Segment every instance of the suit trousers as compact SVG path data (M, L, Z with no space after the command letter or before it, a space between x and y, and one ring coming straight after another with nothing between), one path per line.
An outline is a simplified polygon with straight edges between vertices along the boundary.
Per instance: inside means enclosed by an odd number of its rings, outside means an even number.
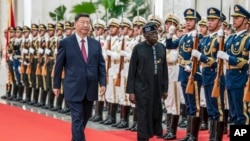
M83 101L79 102L71 101L67 101L67 103L69 107L71 113L72 125L72 141L83 141L87 140L85 138L84 130L91 115L91 113L93 105L93 101L90 101L85 97Z

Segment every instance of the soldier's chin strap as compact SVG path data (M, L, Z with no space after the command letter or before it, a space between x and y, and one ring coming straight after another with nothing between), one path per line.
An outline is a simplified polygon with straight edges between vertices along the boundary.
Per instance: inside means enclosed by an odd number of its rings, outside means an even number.
M246 18L247 17L243 17L243 19L239 27L241 27L243 25L244 21ZM237 28L236 29L237 31Z

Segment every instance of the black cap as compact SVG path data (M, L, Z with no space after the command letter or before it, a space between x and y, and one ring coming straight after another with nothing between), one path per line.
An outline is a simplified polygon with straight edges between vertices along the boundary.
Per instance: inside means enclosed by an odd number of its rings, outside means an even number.
M150 22L146 23L143 27L143 33L149 33L147 32L157 31L157 26L155 22Z

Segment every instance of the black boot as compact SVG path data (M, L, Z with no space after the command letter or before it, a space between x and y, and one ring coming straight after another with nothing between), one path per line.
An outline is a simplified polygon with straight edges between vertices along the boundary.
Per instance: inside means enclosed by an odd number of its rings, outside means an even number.
M216 129L214 139L213 141L222 141L224 129L224 122L216 121L215 126L215 131Z
M172 118L172 114L171 113L167 113L166 116L166 133L162 135L162 138L165 138L168 134L170 130L170 127Z
M43 90L41 92L41 96L40 101L37 106L40 107L46 106L45 105L47 97L47 91Z
M50 90L48 94L48 101L47 105L42 108L46 109L50 109L49 110L53 108L55 95L54 95L53 91Z
M187 116L187 122L186 135L185 137L179 140L180 141L187 141L189 138L191 134L191 116Z
M166 134L168 135L163 138L166 140L171 140L176 139L176 133L179 119L179 115L172 115L170 127L170 130L168 132L170 133Z
M23 86L19 86L18 89L18 95L16 100L18 101L22 101L23 99L24 87Z
M103 120L98 123L103 124L108 120L109 120L111 114L110 111L112 111L108 109L112 108L110 104L111 103L106 102L107 115L105 120ZM104 108L103 110L105 110L105 105Z
M34 105L38 103L39 93L39 89L37 88L33 88L33 100L29 103L27 104L32 105Z
M184 104L180 104L181 115L180 113L181 117L181 119L179 123L178 124L179 127L182 128L186 128L187 126L187 118L186 105Z
M133 124L128 128L125 130L137 131L137 117L136 108L134 107L132 108L133 114Z
M122 121L122 113L121 108L122 110L122 105L119 105L117 110L118 110L120 111L116 113L120 113L120 121L116 123L111 125L111 127L117 127Z
M201 108L200 116L201 120L200 130L208 130L208 117L207 108L206 107L202 107L201 105L200 109Z
M230 110L226 109L224 111L224 127L223 134L227 134L228 132L228 127L227 129L228 125L228 121L229 111Z
M58 111L60 113L65 114L70 112L68 106L67 102L64 100L65 105L63 109Z
M97 101L95 113L96 114L94 119L91 121L95 122L98 122L103 120L103 113L104 101Z
M198 139L198 135L200 124L200 117L191 117L191 129L190 133L191 133L189 138L188 141L197 141Z
M210 121L209 134L209 141L214 141L215 131L215 122L217 121L212 120Z
M129 118L130 106L122 106L121 108L122 118L121 123L118 125L117 126L118 129L127 128L128 128L129 124Z
M32 88L27 86L26 86L25 90L26 96L25 100L20 101L23 103L27 103L30 102L31 98Z
M10 100L17 100L18 86L16 85L14 85L13 91L11 96L6 99Z
M11 95L12 85L7 83L6 86L6 94L0 97L3 99L6 99L10 97Z
M55 107L50 110L52 111L58 111L62 109L62 105L64 96L64 94L59 94L59 95L56 99L56 106Z
M103 123L105 125L109 125L117 123L116 122L116 114L117 112L118 104L114 103L110 103L110 108L109 106L110 110L109 108L110 113L109 111L110 115L108 116L108 120Z

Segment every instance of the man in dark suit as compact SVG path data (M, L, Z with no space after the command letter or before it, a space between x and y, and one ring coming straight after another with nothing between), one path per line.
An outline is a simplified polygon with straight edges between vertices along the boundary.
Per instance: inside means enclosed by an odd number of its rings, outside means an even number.
M87 35L90 29L90 18L88 14L80 14L75 17L74 27L75 25L75 34L71 35L60 41L59 45L54 74L54 88L53 90L55 95L58 96L60 92L61 82L61 74L64 67L65 73L64 82L63 82L65 98L66 102L68 103L71 114L72 122L72 141L85 141L85 136L83 131L91 114L92 107L94 101L98 99L98 83L100 84L101 88L100 94L103 95L106 90L106 76L105 61L102 55L102 51L100 43L94 39L87 37Z

